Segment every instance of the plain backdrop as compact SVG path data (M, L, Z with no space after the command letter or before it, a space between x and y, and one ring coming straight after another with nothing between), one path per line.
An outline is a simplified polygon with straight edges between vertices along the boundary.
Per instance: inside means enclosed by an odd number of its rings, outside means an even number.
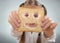
M0 0L0 43L17 43L17 42L16 38L11 35L10 30L11 30L11 26L8 22L8 17L11 11L18 10L19 5L25 1L26 0ZM47 16L51 18L53 18L51 19L55 21L59 24L58 25L55 30L56 34L57 34L56 43L60 43L60 0L38 0L38 1L46 6L47 10Z

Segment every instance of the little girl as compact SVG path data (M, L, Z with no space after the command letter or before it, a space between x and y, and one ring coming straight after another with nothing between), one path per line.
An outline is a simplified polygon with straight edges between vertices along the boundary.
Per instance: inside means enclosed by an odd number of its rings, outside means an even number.
M45 16L43 17L41 25L42 29L44 32L38 33L40 32L19 32L15 29L19 28L21 22L20 21L20 17L19 19L18 12L16 11L12 11L11 14L12 15L10 15L8 20L12 27L12 32L11 30L13 37L14 35L17 39L18 37L18 43L50 43L55 42L56 36L54 32L54 30L57 25L56 23L52 21L49 17L46 16L47 12L43 4L42 7L43 7L45 12ZM33 0L27 0L26 2L20 5L20 6L24 5L24 4L29 2L31 5L32 1ZM37 6L37 1L35 0L34 1Z

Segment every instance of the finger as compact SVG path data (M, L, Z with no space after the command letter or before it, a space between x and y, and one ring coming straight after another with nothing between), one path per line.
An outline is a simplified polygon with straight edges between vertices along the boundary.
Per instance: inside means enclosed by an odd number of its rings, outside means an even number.
M19 25L20 27L20 23L17 22L13 15L13 14L9 17L11 17L12 22L14 22L14 23L18 29Z
M18 23L21 23L20 18L18 14L18 11L15 12Z
M55 28L57 25L57 23L53 22L55 23L52 23L50 27L51 29L55 29Z
M16 11L14 11L13 14L14 17L18 23L20 23L20 19L18 15L18 12Z
M50 29L48 28L51 24L51 21L50 21L46 23L43 28L45 30Z
M15 29L16 28L16 25L12 22L11 18L8 19L8 22L11 24L12 28L14 28ZM10 16L9 16L10 17Z
M50 18L46 18L44 22L45 23L42 23L43 28L47 23L51 21Z
M42 23L44 23L46 19L48 19L47 15L46 17L45 15L42 19Z
M18 22L16 18L17 18L15 12L12 12L12 13L11 17L14 22L15 23L18 28L20 24L20 22Z

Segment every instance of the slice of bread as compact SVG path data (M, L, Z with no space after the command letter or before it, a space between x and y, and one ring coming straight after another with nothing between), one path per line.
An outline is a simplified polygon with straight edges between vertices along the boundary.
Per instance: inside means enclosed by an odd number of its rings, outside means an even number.
M19 18L20 16L20 22L21 20L20 27L16 30L20 31L29 32L42 32L41 24L41 20L44 15L44 9L41 7L36 7L38 6L34 7L28 7L30 6L26 7L19 7L18 12Z

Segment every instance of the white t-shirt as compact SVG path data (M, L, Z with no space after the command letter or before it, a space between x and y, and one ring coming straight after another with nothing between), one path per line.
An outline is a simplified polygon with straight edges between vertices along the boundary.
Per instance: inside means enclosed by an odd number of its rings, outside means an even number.
M25 32L25 36L26 34L25 39L25 43L36 43L38 37L38 33L37 32L33 32L31 35L31 32ZM41 43L50 43L55 42L56 36L55 32L51 37L47 38L45 38L43 32L41 34ZM11 32L13 36L16 36L14 37L18 38L18 43L20 39L21 41L21 37L23 32L18 32L14 30L11 31L13 32Z

